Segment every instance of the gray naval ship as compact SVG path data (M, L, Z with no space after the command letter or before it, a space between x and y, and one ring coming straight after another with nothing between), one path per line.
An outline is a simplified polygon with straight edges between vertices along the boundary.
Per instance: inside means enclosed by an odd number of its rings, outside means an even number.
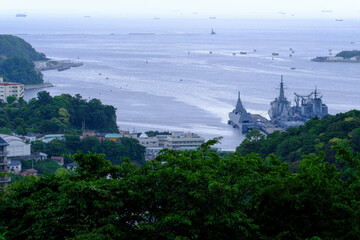
M231 112L229 113L229 117L228 124L232 125L235 129L236 128L240 129L243 133L247 133L249 131L253 129L259 129L259 125L256 123L254 121L251 114L247 112L245 108L244 108L240 98L240 92L238 92L238 96L237 103L235 109Z
M294 93L294 97L295 105L291 106L290 100L289 102L285 96L284 89L283 75L281 76L280 89L280 93L278 98L271 102L271 107L268 113L271 120L274 124L286 130L289 127L296 127L302 125L307 121L316 116L320 118L328 114L328 106L322 103L322 96L320 96L316 86L314 91L307 95L301 95Z
M240 93L238 93L238 100L235 109L229 113L229 117L228 124L231 124L235 128L239 128L244 134L253 129L259 129L266 133L272 132L274 130L284 130L290 127L297 127L304 124L307 121L316 116L320 118L328 114L328 108L322 101L322 97L315 86L314 91L307 95L300 95L294 92L295 98L294 97L295 105L291 107L291 102L285 98L283 77L281 75L280 90L279 96L275 100L270 103L271 106L268 112L271 121L269 121L263 118L260 122L258 118L255 120L253 115L247 112L242 103L240 97Z

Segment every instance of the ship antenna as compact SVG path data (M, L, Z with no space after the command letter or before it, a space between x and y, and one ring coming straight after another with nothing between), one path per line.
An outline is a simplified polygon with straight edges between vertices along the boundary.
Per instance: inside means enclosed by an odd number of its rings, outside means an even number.
M282 74L281 77L280 90L280 94L279 99L280 101L285 99L284 89L283 76Z
M238 91L238 100L240 100L240 91Z

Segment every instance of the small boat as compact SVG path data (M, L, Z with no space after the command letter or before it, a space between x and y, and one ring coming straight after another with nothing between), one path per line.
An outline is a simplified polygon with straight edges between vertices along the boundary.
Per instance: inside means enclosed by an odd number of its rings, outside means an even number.
M275 52L271 54L273 55L271 56L278 56L280 54Z
M24 13L19 13L15 15L17 16L15 17L26 17L28 16Z
M248 53L246 52L240 52L240 54L244 55Z
M292 66L291 70L295 70L297 68L293 67Z
M233 53L231 54L235 56L236 54L237 53Z
M209 54L212 54L212 51L210 51Z
M216 34L213 29L211 29L211 33L209 34L214 34L212 35Z

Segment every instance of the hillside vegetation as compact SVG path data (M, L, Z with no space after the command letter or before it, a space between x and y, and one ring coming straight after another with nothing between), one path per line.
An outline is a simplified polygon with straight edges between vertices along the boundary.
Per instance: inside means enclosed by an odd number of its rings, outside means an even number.
M29 61L34 61L47 60L46 56L42 53L38 53L31 45L21 38L16 36L10 35L0 35L0 57L4 59L7 58L16 57L20 57L25 59Z
M22 39L18 37L10 35L0 35L0 76L3 76L5 81L10 82L14 82L26 84L38 84L43 83L43 75L39 72L35 72L33 61L47 60L46 56L42 53L38 53L31 45Z
M57 170L55 174L38 178L31 176L15 183L0 193L0 233L6 233L6 239L96 239L100 240L111 239L258 239L266 240L283 239L313 239L359 239L360 227L358 220L360 215L360 160L341 146L336 147L338 159L345 162L349 167L348 171L339 171L335 166L323 161L323 154L304 157L299 166L299 173L291 173L287 164L279 161L274 155L264 159L254 154L243 156L235 153L222 158L210 150L209 145L217 141L210 141L199 149L185 152L166 150L156 159L141 166L133 165L126 161L120 166L112 164L101 155L93 154L76 154L74 158L78 166L75 171Z
M313 118L304 125L297 128L289 128L284 132L275 132L266 136L262 135L259 131L253 131L247 134L246 138L235 151L244 155L252 153L256 153L263 157L273 154L279 157L281 161L291 163L295 168L304 155L313 153L318 154L323 151L326 156L326 161L332 163L341 164L336 162L336 155L335 151L332 147L335 145L341 145L354 152L360 151L360 111L353 110L346 113L342 113L335 115L327 115L321 119Z
M360 51L356 50L351 50L353 51L343 51L337 54L336 53L336 57L351 58L351 57L360 56Z
M8 103L0 103L0 128L5 129L12 130L21 135L31 132L48 133L62 133L72 131L79 131L81 128L84 121L87 129L108 132L118 132L116 121L116 110L113 106L107 105L103 105L99 99L93 99L89 101L85 100L78 94L74 96L67 94L63 94L59 96L52 97L48 92L43 91L38 93L37 98L34 98L27 102L23 100L15 101L14 97L8 97Z

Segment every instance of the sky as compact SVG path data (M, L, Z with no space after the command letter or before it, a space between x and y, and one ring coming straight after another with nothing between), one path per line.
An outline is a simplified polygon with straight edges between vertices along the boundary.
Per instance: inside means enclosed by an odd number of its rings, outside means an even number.
M355 18L360 19L360 0L54 0L0 0L0 13L2 16L7 15L13 15L17 13L35 14L45 16L45 15L68 16L84 15L104 17L131 18L156 17L183 18L207 18L211 16L226 18L281 18L285 17L306 18Z

